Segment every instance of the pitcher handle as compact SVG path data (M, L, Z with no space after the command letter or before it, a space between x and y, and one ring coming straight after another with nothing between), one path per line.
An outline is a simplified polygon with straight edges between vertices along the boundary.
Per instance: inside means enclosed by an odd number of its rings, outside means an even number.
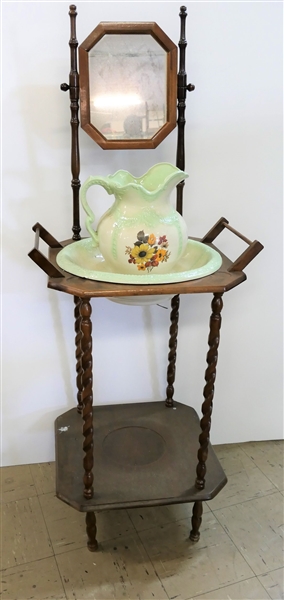
M89 188L94 185L100 185L110 194L114 193L110 185L104 177L94 176L90 176L84 183L81 188L80 195L81 204L87 215L85 222L85 226L91 237L95 246L99 245L98 244L98 233L92 228L92 224L95 218L94 214L87 202L86 195Z

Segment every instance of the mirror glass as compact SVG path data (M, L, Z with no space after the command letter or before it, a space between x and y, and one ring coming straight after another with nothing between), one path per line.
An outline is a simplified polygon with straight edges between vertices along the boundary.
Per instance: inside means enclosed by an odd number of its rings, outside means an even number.
M83 130L104 149L129 149L156 148L176 126L177 118L177 47L155 22L126 22L120 23L102 22L94 29L79 47L80 122Z
M167 118L167 53L159 43L149 34L124 34L106 34L88 51L90 109L90 123L108 140L151 139L166 122Z

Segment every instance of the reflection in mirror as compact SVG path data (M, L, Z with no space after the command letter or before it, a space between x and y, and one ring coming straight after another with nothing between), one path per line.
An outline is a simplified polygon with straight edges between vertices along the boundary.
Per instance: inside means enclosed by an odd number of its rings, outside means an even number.
M151 139L166 122L167 118L167 53L157 41L150 34L127 34L105 34L88 53L89 69L90 113L90 123L108 140Z

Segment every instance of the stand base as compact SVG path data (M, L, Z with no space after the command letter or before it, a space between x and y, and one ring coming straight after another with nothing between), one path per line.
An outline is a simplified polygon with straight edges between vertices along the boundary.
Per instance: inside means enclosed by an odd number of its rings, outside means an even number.
M210 500L223 488L227 481L225 474L210 445L207 462L206 486L202 491L195 488L198 442L200 430L199 419L194 409L177 402L173 408L166 408L163 402L142 403L98 406L93 408L94 436L94 495L90 500L83 497L83 486L82 419L75 408L58 417L55 423L56 445L56 493L59 498L76 509L85 512L119 508L141 507Z

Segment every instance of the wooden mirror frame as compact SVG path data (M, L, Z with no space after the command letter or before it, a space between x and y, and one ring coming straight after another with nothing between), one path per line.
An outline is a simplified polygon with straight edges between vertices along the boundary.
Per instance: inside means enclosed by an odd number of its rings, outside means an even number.
M177 116L177 47L157 24L153 22L143 22L139 23L133 22L126 23L108 22L101 22L91 33L79 47L79 70L80 74L79 78L80 94L80 117L82 129L95 141L104 149L152 149L157 147L176 126ZM103 135L91 122L90 113L89 70L89 60L88 53L105 34L124 34L147 34L153 37L167 53L167 119L165 124L149 139L124 139L108 140Z

